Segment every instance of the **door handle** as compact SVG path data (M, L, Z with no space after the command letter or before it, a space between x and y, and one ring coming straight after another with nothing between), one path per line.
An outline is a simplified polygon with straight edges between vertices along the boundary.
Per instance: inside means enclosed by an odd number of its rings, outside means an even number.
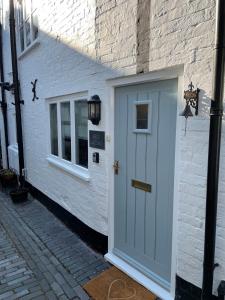
M120 169L119 165L119 161L117 160L115 160L113 166L114 170L114 174L117 175L118 175L119 171L119 167Z

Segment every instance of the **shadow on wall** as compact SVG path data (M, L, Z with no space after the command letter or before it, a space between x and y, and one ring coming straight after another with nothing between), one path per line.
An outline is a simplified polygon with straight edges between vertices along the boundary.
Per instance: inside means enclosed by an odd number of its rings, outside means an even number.
M96 48L93 44L80 46L78 41L74 43L65 39L56 33L53 35L47 34L40 30L38 38L34 43L35 45L26 53L22 55L18 54L19 59L18 63L20 74L22 94L27 87L30 91L30 100L33 100L31 81L38 77L38 84L39 90L46 91L42 96L45 99L52 96L53 97L65 94L73 93L80 88L77 87L89 86L92 90L96 89L103 90L106 85L106 80L122 76L136 75L136 57L133 56L133 64L126 64L127 57L117 57L117 53L112 54L113 58L109 59L99 56L97 59L97 52ZM207 95L206 91L200 88L199 105L199 117L209 119L210 105L211 98ZM19 49L19 43L17 40L17 46ZM185 106L185 99L182 104ZM81 87L79 91L84 91ZM39 96L39 101L42 99ZM25 102L28 100L24 98Z
M149 72L149 48L150 40L145 37L150 36L150 15L151 1L145 1L139 0L136 5L137 12L133 21L133 26L134 32L127 32L127 38L123 31L127 31L126 24L126 18L129 19L127 11L118 23L116 18L111 18L104 23L103 15L108 13L101 1L97 0L95 12L93 6L93 12L96 15L90 19L90 24L85 27L86 31L89 27L90 32L84 32L78 40L76 36L74 26L75 21L64 29L57 24L51 24L47 26L48 32L39 31L38 41L41 43L28 52L19 61L19 65L22 95L26 103L27 93L23 94L25 89L30 89L30 94L29 98L33 98L30 82L37 77L39 89L44 92L39 92L43 98L71 93L78 91L80 85L80 91L84 90L83 87L88 85L91 90L97 89L102 90L106 79L111 78L145 72ZM199 117L208 118L210 100L205 91L201 90L200 97L200 103ZM116 13L119 9L116 4L110 10L111 15ZM5 22L8 23L8 11L5 15ZM106 41L103 38L105 32L109 36ZM18 37L17 45L18 50L20 42ZM6 32L9 38L9 31ZM147 22L143 22L147 17ZM131 12L135 11L132 7ZM15 16L19 13L16 11Z
M39 30L38 37L38 43L18 60L22 98L25 102L25 106L23 110L24 115L29 114L29 119L32 119L32 124L34 129L32 134L38 138L40 133L39 122L40 114L43 111L40 105L35 105L35 110L33 104L43 102L44 99L79 92L88 91L99 94L103 100L102 107L102 123L103 127L107 113L106 106L108 105L106 96L106 79L127 75L136 74L136 63L137 59L136 55L131 56L133 64L127 63L128 57L123 57L123 48L128 46L122 44L119 52L114 50L112 45L110 50L111 56L105 55L100 56L101 52L96 30L94 30L94 36L89 44L82 40L76 40L72 38L64 37L62 33L52 31L48 34ZM199 116L191 118L194 122L200 119L209 119L210 99L205 91L201 89L200 93L199 110ZM37 95L39 99L32 103L33 96L31 82L38 78L37 89ZM14 107L11 103L10 95L7 93L9 107L9 111L14 112ZM205 128L199 128L198 130L208 131L207 122ZM187 126L187 130L195 130L193 126ZM131 48L136 46L134 37L133 42L130 46ZM18 39L17 44L18 50L20 46ZM5 30L5 34L9 36L9 32ZM41 132L45 134L44 127ZM119 38L114 43L119 43ZM185 101L183 101L183 108L185 105ZM193 121L188 121L188 125ZM224 121L223 128L225 128Z
M98 0L96 5L95 17L90 18L90 24L85 27L90 29L90 31L81 35L79 40L74 32L74 24L70 25L68 23L68 28L63 29L57 26L54 32L54 23L47 26L50 32L39 31L38 38L39 44L19 59L19 66L22 96L25 101L25 106L33 97L30 82L37 78L38 80L37 90L39 101L45 98L87 90L96 91L101 94L106 86L105 79L127 75L135 74L139 72L149 72L147 52L149 55L149 40L145 36L150 36L149 27L150 20L143 25L143 19L151 15L150 12L151 1L138 1L136 18L133 19L134 32L128 32L129 38L125 36L127 12L121 22L117 24L116 19L110 19L105 24L103 16L105 12L101 5L102 1ZM201 90L200 94L199 109L199 117L193 119L197 120L198 118L209 119L210 99L205 91ZM37 106L32 112L34 121L40 112ZM9 33L5 27L6 41L9 42ZM105 42L100 39L104 36L104 32L109 36ZM114 8L117 13L116 3L110 13L115 15ZM5 15L5 23L8 23L8 11ZM9 110L14 111L14 107L10 103ZM103 106L103 117L106 103L104 101ZM18 50L20 42L19 38L17 42ZM8 50L8 57L10 60L10 53Z
M31 82L38 78L37 90L38 102L49 97L53 97L87 90L94 91L101 95L101 93L105 95L106 79L127 75L135 74L142 66L145 73L149 68L146 69L146 63L149 59L145 56L148 51L140 50L149 48L149 42L146 47L146 33L149 35L149 28L145 26L141 26L143 21L141 17L143 11L150 13L150 0L147 7L145 1L140 1L138 5L137 20L134 20L134 27L136 30L133 35L129 33L129 39L124 43L126 37L121 38L119 32L122 35L124 21L115 28L107 23L107 34L112 36L109 37L110 44L101 43L101 34L105 29L105 25L101 20L102 13L97 14L96 18L90 19L94 27L87 35L83 34L83 39L77 40L71 31L64 29L65 35L62 30L54 30L54 24L48 26L49 33L40 30L38 34L38 42L35 47L19 59L18 66L19 65L22 97L27 105L33 98ZM192 119L196 121L198 118L209 119L209 113L210 99L205 91L201 90L200 94L199 109L199 116ZM35 118L39 118L40 112L38 105L32 111L32 120L35 124ZM103 119L107 103L103 101ZM6 41L9 42L9 34L8 30L4 32L8 36ZM10 103L9 110L14 111L14 107ZM8 12L5 15L5 22L8 22ZM142 42L142 35L145 36L145 40ZM19 48L19 38L17 42L18 50ZM127 53L127 48L133 49ZM139 57L141 52L144 57ZM208 130L208 128L202 128L202 130ZM11 96L7 95L8 99ZM36 133L38 136L38 129Z

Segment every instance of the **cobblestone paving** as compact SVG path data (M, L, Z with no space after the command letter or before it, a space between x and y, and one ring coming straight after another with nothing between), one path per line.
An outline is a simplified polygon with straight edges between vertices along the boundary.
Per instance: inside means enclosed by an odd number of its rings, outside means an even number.
M75 299L85 300L89 298L82 288L83 284L109 267L101 254L95 252L82 242L76 234L72 232L59 220L41 204L36 200L31 197L27 202L15 205L11 201L9 196L0 192L0 299Z

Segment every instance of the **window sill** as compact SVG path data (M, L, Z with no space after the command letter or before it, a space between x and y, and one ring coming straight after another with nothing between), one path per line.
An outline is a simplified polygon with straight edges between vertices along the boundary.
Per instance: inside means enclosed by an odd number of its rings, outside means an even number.
M20 60L21 59L25 56L33 49L37 47L40 43L40 41L38 37L37 39L32 42L25 50L18 55L18 59Z
M48 162L50 164L66 172L87 182L91 181L90 180L90 175L88 169L86 169L77 165L72 164L72 163L57 157L52 155L51 155L46 158L46 159Z

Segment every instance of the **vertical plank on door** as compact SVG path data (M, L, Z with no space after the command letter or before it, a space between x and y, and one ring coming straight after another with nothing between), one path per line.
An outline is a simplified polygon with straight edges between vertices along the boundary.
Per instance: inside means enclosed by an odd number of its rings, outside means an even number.
M127 155L127 197L127 247L133 248L135 243L134 233L135 231L135 213L136 195L136 191L131 185L131 180L135 178L135 172L136 166L135 162L136 158L136 148L137 138L133 131L134 129L134 121L133 117L134 104L137 100L137 92L127 92L128 98L128 122L127 145L127 150L128 148Z
M158 110L159 92L150 92L149 97L152 102L152 110L151 118L152 116L151 125L151 133L147 137L147 147L146 170L146 182L150 183L152 187L151 193L146 193L146 210L145 229L146 227L145 234L145 254L153 260L155 256L155 247L156 231L155 233L156 225L155 227L156 219L156 215L155 215L157 195L156 183L157 165L157 148L158 114Z
M137 252L143 254L145 247L145 228L146 206L146 192L138 189L136 189L136 197L135 201L136 201L135 228L135 248ZM139 180L146 183L146 170L147 148L147 137L146 133L135 133L137 137L136 136L137 141L136 150L136 157L135 161L136 165L136 173L134 179ZM148 90L142 87L138 89L138 101L148 100Z

